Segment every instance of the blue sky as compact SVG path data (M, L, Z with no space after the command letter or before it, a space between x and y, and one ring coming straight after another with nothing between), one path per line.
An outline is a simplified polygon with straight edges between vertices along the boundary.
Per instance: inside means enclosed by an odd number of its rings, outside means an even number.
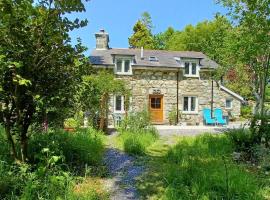
M139 19L142 13L146 11L150 13L153 23L155 27L153 32L156 33L161 32L167 29L167 27L171 26L179 30L183 29L186 25L191 24L195 25L197 23L204 20L210 20L214 18L215 13L219 12L223 14L227 11L219 5L215 4L214 0L92 0L89 2L85 3L86 7L86 13L72 14L72 18L77 17L81 19L87 18L89 22L87 27L71 32L71 36L74 41L79 36L82 40L83 44L90 49L85 53L88 55L95 46L95 40L94 33L103 28L110 34L110 47L119 47L123 48L128 47L128 38L132 33L132 29L137 20Z

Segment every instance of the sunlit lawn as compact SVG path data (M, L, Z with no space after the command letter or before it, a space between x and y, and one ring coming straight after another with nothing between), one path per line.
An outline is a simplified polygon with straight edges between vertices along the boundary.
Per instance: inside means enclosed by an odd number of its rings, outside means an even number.
M140 162L144 163L147 167L147 171L140 179L138 183L138 187L143 199L166 199L170 200L177 199L232 199L270 199L270 176L260 174L257 170L232 161L232 156L233 148L228 138L224 135L202 135L204 136L178 138L178 141L176 145L169 146L164 140L160 140L150 147L146 156L140 158ZM173 138L174 142L177 139Z

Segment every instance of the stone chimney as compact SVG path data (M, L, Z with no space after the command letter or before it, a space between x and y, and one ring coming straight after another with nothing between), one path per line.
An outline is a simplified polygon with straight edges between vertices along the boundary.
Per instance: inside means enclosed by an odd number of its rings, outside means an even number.
M104 31L106 30L102 29L97 33L95 34L96 40L96 49L99 50L104 50L109 49L109 34L106 32Z

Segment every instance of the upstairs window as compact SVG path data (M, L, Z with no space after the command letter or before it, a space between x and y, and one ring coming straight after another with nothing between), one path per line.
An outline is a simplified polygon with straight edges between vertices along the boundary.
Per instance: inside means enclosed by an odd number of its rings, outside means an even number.
M197 65L198 66L196 62L185 62L184 65L184 72L185 76L198 76L198 69Z
M133 74L132 73L131 65L131 61L130 59L118 58L117 57L115 64L116 62L116 68L115 70L116 74L129 75Z

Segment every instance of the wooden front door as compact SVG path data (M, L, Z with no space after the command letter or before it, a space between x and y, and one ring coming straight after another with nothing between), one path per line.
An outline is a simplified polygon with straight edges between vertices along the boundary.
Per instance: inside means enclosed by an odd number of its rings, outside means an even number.
M154 123L162 123L163 121L163 96L161 95L150 95L149 98L149 108L151 117L151 121Z

